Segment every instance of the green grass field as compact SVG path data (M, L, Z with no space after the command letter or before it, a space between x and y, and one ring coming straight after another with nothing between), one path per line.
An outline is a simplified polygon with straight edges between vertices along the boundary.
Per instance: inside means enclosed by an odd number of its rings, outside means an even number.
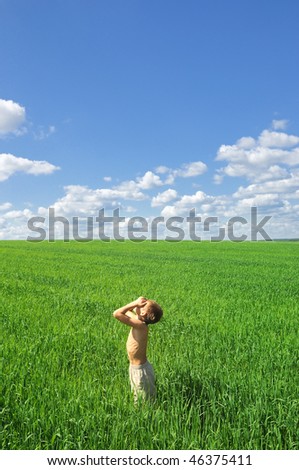
M1 241L0 246L0 283L2 330L4 334L1 426L1 449L294 449L298 449L299 412L298 353L299 244L294 242L250 243L143 242L39 243ZM148 356L154 367L157 378L158 398L155 404L135 407L130 390L125 345L129 329L115 320L111 314L116 308L133 300L141 295L156 299L165 311L162 322L151 326Z

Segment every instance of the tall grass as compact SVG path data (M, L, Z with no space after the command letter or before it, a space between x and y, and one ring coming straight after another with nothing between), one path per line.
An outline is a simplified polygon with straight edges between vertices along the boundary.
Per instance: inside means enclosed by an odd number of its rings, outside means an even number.
M2 329L4 333L3 354L3 388L1 402L1 448L8 449L298 449L298 391L298 343L299 243L201 243L133 242L54 243L0 242L0 280ZM153 405L134 406L129 387L128 368L125 346L128 328L112 319L111 311L141 295L156 299L163 306L165 314L161 322L150 327L149 356L157 375L158 399Z

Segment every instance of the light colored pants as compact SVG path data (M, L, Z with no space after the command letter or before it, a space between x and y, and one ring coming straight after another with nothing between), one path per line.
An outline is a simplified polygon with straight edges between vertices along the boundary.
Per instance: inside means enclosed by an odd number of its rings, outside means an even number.
M146 399L153 399L156 397L155 374L152 366L148 361L141 365L134 365L130 364L129 370L129 374L130 378L131 388L134 394L134 401L137 402L139 398Z

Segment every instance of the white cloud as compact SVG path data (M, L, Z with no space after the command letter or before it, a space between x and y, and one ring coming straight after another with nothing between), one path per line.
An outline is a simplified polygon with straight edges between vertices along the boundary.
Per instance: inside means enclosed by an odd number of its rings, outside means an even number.
M150 189L156 186L160 186L164 184L163 183L158 175L155 174L151 171L147 171L142 177L138 177L137 180L137 187L145 190Z
M0 99L0 136L4 137L12 133L16 135L22 134L26 132L25 128L21 128L22 124L24 124L26 117L25 108L11 100L6 100Z
M257 140L250 137L243 137L232 145L221 145L217 151L216 161L226 161L227 165L217 170L213 180L217 184L222 183L224 176L237 177L244 177L250 181L255 183L269 180L285 178L289 175L288 167L294 167L299 165L299 137L281 132L263 130ZM283 121L274 123L275 128L281 128L286 125Z
M176 190L170 188L165 191L161 193L158 193L157 196L153 197L151 204L152 207L157 207L165 204L176 198L177 196L178 195Z
M241 137L237 142L237 147L244 149L249 149L255 147L256 143L256 141L254 138L250 137Z
M34 138L36 140L42 140L46 139L56 132L56 129L54 125L51 125L46 128L43 126L39 126L37 130L38 131L33 132Z
M217 169L218 173L214 174L213 180L214 178L214 183L217 184L217 185L222 183L225 175L224 174L223 170L221 169L222 170L218 170Z
M169 172L172 170L165 166L160 165L162 166L158 166L156 169L156 173L160 174L164 174Z
M7 203L9 206L7 212L1 214L0 219L0 239L15 239L13 240L22 239L26 239L28 232L27 223L29 218L33 217L34 215L29 209L19 210L11 210L13 205Z
M270 206L277 205L280 201L279 195L274 193L270 193L268 194L258 194L250 198L245 198L238 201L237 207L241 209L242 208L246 207L250 208L251 207L255 207Z
M289 173L286 168L281 167L277 165L272 165L267 169L259 174L260 175L256 174L255 173L254 178L256 182L260 182L270 180L275 180L288 177Z
M291 150L286 150L279 148L270 148L259 146L246 150L235 145L230 146L226 145L222 145L219 149L216 159L217 161L226 160L233 164L256 165L263 167L276 163L285 163L291 166L299 164L299 147Z
M166 218L175 217L180 215L180 213L174 204L172 207L171 205L168 205L164 207L161 212L161 216Z
M202 204L214 198L210 196L208 196L202 191L197 191L195 194L191 195L185 195L178 201L177 205L183 207L188 207L199 204Z
M146 192L164 184L161 180L159 176L151 171L147 171L143 175L136 178L135 180L123 181L111 188L102 188L92 189L86 186L76 185L71 185L64 187L65 195L51 205L57 214L65 216L84 215L89 216L95 214L103 207L107 210L117 208L123 209L127 212L134 212L135 208L127 205L127 201L143 201L150 198ZM173 189L161 193L157 196L156 203L162 198L167 199L174 198L176 193ZM39 208L39 214L44 216L47 212L47 208ZM104 177L105 181L109 182L111 177Z
M292 147L298 144L299 144L299 137L294 135L290 135L283 132L275 132L267 130L264 130L259 137L259 142L262 147L268 147L273 148L271 147L285 148Z
M162 181L159 175L151 171L146 171L143 176L136 177L136 180L123 181L111 188L104 188L92 189L86 186L72 185L64 187L65 195L50 206L54 208L57 215L70 216L78 215L83 216L95 215L102 207L108 210L119 208L127 212L134 212L135 208L127 205L127 201L143 201L149 199L148 191L166 184L166 181ZM151 203L152 207L162 206L172 200L178 197L177 191L170 188L157 194L152 198ZM205 165L200 162L194 162L182 166L181 170L185 178L203 171ZM39 208L39 215L47 215L47 208ZM188 196L182 197L181 206L188 204ZM196 200L201 199L201 193L199 190L195 197ZM162 167L159 172L165 172ZM110 181L106 176L105 180Z
M12 204L8 202L6 203L0 204L0 211L6 211L10 209L11 209L12 205Z
M207 171L207 165L204 163L200 161L196 161L189 163L185 164L180 168L182 169L175 170L175 174L178 176L185 178L201 175Z
M136 178L136 180L123 181L113 188L113 189L121 194L125 195L125 199L129 199L142 200L148 197L141 191L152 189L156 187L162 186L164 184L161 180L160 177L151 171L147 171L144 175Z
M288 178L281 179L273 181L267 181L263 183L259 184L251 184L245 188L241 186L238 191L233 194L233 197L239 198L243 198L247 196L250 196L258 194L277 193L285 193L291 191L295 191L299 186L299 169L290 174Z
M53 165L46 161L42 161L30 160L25 158L19 157L9 154L2 153L0 156L0 182L6 180L16 172L23 172L29 174L37 175L46 174L50 174L59 169L59 167Z
M25 134L28 130L26 124L31 125L31 123L26 123L26 111L24 107L17 103L11 100L0 99L0 138L4 138L10 135L20 136ZM37 141L46 139L56 132L56 128L54 125L44 126L40 125L35 130L31 129L33 137Z
M105 207L105 209L122 208L128 209L129 213L135 209L131 207L124 207L123 201L140 201L145 199L146 197L136 186L132 187L128 184L121 187L111 189L107 188L92 189L86 186L74 185L66 186L64 189L66 194L51 205L55 210L58 215L71 216L81 215L84 216L90 216L97 213L101 208ZM47 214L47 208L40 208L38 213L41 215Z
M286 128L288 124L288 120L273 120L272 123L272 128L275 130L282 130L286 129Z
M218 171L218 173L214 176L214 180L216 184L222 182L224 175L232 177L240 177L244 176L248 179L252 181L258 182L276 179L286 177L290 174L286 169L277 165L272 165L268 168L264 168L263 171L259 171L254 165L239 164L230 164Z
M27 217L32 215L32 213L27 209L23 210L12 210L7 212L4 216L5 219L7 220L11 219L13 220L22 218Z
M172 205L168 205L163 208L160 214L165 217L180 216L188 214L188 211L194 208L198 210L202 210L204 212L209 208L211 209L214 203L216 203L217 199L216 197L208 195L202 191L198 191L194 194L190 195L184 195L180 198Z
M241 162L245 160L246 160L247 153L246 150L241 147L237 145L221 145L219 149L218 150L216 157L216 161L220 161L225 160L232 162Z
M272 215L274 220L271 224L274 231L269 235L287 237L295 233L295 227L299 230L299 192L299 155L299 146L290 147L291 139L285 137L284 133L267 133L263 131L259 138L242 137L233 145L224 145L219 148L217 159L227 162L225 166L219 169L214 178L220 183L225 176L235 177L244 177L249 181L248 186L240 186L237 191L215 196L192 188L192 184L186 185L186 191L180 194L173 186L164 186L180 178L188 178L200 175L208 168L200 161L183 164L175 170L165 166L156 167L155 171L149 171L128 181L121 181L118 185L105 184L106 188L93 189L86 186L70 185L65 187L63 195L51 204L57 216L66 216L71 223L71 217L78 216L83 230L86 225L86 217L96 217L100 209L105 208L106 215L112 215L111 210L120 208L120 215L126 217L131 213L141 209L137 214L147 218L149 207L160 208L160 214L165 217L179 216L187 217L191 209L195 209L197 215L203 220L207 217L218 217L219 226L228 228L228 219L234 216L250 217L250 207L258 206L260 218L264 214ZM27 220L33 209L27 212L13 208L9 201L0 204L0 238L24 238L28 235ZM0 179L4 180L17 171L35 174L50 172L57 168L47 162L37 162L7 154L0 154ZM272 142L284 142L285 147L263 147L259 139L267 139ZM47 219L49 214L48 207L41 207L35 212ZM112 181L111 177L107 176L102 178L107 184ZM210 235L203 232L204 238ZM179 187L183 187L182 180ZM95 238L99 233L95 232Z
M158 166L155 171L160 174L166 175L166 179L163 184L173 184L177 177L186 178L195 177L201 175L207 171L207 165L201 161L193 161L195 162L184 163L181 167L177 169L173 169L165 166Z

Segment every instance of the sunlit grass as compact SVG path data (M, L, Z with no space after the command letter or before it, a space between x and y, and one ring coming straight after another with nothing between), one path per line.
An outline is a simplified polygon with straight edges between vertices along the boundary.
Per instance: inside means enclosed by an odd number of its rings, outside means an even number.
M53 243L0 242L0 279L2 330L4 331L1 448L9 449L298 449L298 391L298 327L299 243L201 243L133 242ZM163 306L165 314L161 322L150 327L149 359L153 363L157 378L158 398L154 405L134 406L130 391L125 346L128 329L112 318L111 311L143 294L155 299Z

